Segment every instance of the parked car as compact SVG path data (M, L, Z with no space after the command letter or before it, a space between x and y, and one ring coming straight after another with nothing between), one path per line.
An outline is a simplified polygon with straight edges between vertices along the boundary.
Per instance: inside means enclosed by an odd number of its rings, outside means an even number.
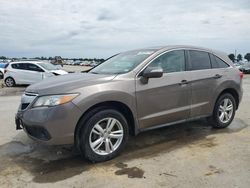
M73 61L73 65L79 65L83 62L80 61Z
M82 62L81 61L80 66L85 66L85 64L86 63Z
M246 74L250 73L250 62L246 62L242 65L241 66L239 69L241 71Z
M242 62L236 62L238 63L234 63L234 66L241 71L241 68L244 63Z
M4 77L5 69L8 65L10 63L0 63L0 79L3 79Z
M5 70L4 81L6 86L8 87L12 87L16 85L17 84L32 84L41 81L46 78L53 76L62 75L67 74L67 72L63 70L58 69L56 66L50 63L41 62L37 61L26 61L28 62L22 61L24 62L13 62L8 65Z
M167 47L151 48L129 51L113 56L87 73L69 74L65 76L50 78L28 87L22 97L20 106L16 116L16 123L17 129L22 129L32 138L48 144L74 144L84 157L95 162L110 160L119 154L127 142L130 135L135 135L144 131L178 123L206 117L214 128L225 128L231 124L242 97L242 73L234 67L227 54L203 48L184 46L165 46Z
M89 66L94 67L98 66L100 63L100 62L93 61L95 62L91 62L89 65Z

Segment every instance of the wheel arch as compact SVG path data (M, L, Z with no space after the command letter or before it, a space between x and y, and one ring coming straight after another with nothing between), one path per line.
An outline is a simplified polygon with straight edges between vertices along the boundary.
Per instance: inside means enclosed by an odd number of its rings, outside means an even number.
M79 119L75 128L74 135L74 142L76 146L79 142L79 134L81 127L80 121L82 124L82 120L84 122L88 119L84 119L89 116L93 113L93 114L97 112L95 110L112 109L114 109L118 111L122 114L123 114L127 121L129 126L129 134L132 135L136 135L138 132L138 125L136 121L135 117L131 109L125 104L119 101L106 101L104 102L100 102L88 108L82 115Z
M236 89L232 88L227 88L223 90L222 90L217 97L215 103L216 103L220 96L226 93L227 93L231 94L234 98L236 103L236 111L238 108L240 100L239 95Z

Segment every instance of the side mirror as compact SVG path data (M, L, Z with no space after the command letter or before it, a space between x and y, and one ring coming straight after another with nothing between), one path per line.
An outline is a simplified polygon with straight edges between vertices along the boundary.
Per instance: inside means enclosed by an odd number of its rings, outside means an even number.
M163 69L158 67L148 67L143 71L142 75L143 77L148 79L149 78L158 78L162 77L163 73Z

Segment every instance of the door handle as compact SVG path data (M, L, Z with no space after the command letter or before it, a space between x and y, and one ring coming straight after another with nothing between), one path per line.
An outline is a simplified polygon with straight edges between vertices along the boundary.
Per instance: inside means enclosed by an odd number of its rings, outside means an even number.
M178 84L180 85L184 85L188 84L188 81L187 80L183 80Z
M223 77L221 76L223 75L218 74L217 74L213 77L216 79Z

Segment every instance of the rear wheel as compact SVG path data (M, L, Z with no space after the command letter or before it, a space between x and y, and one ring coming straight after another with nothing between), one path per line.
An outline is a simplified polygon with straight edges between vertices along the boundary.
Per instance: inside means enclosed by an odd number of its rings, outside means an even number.
M80 142L78 146L82 155L87 159L93 162L98 162L110 160L118 155L125 145L128 139L128 125L126 120L124 116L119 112L115 110L111 109L104 109L96 113L90 117L81 127L79 137L80 135Z
M13 78L9 77L5 79L5 84L7 87L11 87L15 86L15 80Z
M214 128L224 128L230 125L230 124L234 118L235 114L236 106L235 98L230 94L228 93L224 93L226 94L221 95L217 101L214 108L213 114L209 119L209 121Z

